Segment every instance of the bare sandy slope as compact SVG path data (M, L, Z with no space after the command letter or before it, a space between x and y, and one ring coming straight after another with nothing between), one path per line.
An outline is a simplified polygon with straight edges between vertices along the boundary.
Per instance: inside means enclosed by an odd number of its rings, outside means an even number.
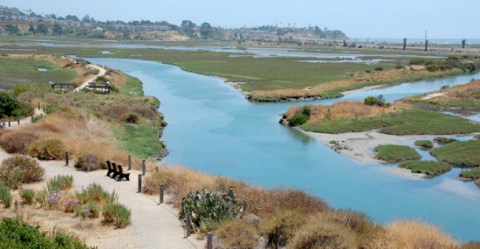
M339 152L361 163L381 163L382 161L375 159L375 155L373 148L379 145L386 144L401 144L408 140L419 140L433 137L429 135L396 136L384 134L374 131L369 131L367 132L354 132L338 134L328 134L324 133L304 132L309 136L320 141L326 145L330 146L329 142L333 140L340 141L350 149L344 150L340 150ZM395 168L391 168L390 172L411 178L412 177L416 178L426 176L423 174L413 174L408 170Z
M56 161L40 161L41 166L45 168L45 180L58 175L74 175L74 187L77 191L91 183L98 183L108 191L116 191L119 196L119 202L125 204L132 212L132 225L124 229L115 229L110 226L104 226L100 224L100 219L93 221L82 221L71 214L66 214L59 211L31 210L26 212L30 219L41 225L46 229L50 229L55 226L66 228L84 239L87 244L101 248L113 249L126 248L143 248L147 249L156 248L174 249L179 248L205 248L205 241L200 241L192 237L184 239L184 230L177 215L178 211L166 204L158 205L158 197L137 193L137 187L138 171L132 171L131 180L119 182L105 176L107 170L102 170L88 173L77 171L71 166L64 166L64 162ZM23 187L40 189L47 184L43 183L32 184ZM0 161L10 156L4 150L0 149Z

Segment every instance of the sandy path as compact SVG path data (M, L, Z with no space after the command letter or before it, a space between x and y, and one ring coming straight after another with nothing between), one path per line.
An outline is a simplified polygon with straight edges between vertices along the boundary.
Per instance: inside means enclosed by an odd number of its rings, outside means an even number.
M102 248L114 249L129 248L143 248L147 249L156 248L174 249L205 248L205 241L199 241L192 236L185 239L183 229L177 215L178 211L171 206L166 204L158 205L158 197L137 193L138 175L141 172L135 171L131 172L131 180L119 182L105 176L106 170L95 171L88 173L77 171L71 166L65 167L63 161L40 161L40 163L45 169L45 179L51 178L57 175L73 175L74 179L74 187L77 191L93 182L99 184L105 189L110 192L114 190L119 194L119 202L126 205L132 211L132 225L124 229L115 230L111 227L101 228L97 237L91 238L85 238L88 244ZM0 149L0 161L10 156L2 149ZM112 234L110 238L101 235L103 230L107 234Z
M13 119L10 123L10 127L8 126L8 122L5 122L5 128L14 128L19 126L18 122L15 120L14 122ZM46 113L41 109L36 108L35 107L33 116L46 115ZM31 124L31 117L25 117L27 118L20 119L20 125Z
M430 93L432 94L428 94L428 95L423 97L422 100L426 100L441 96L442 96L446 93Z
M93 69L97 69L99 72L99 73L92 77L87 79L83 84L73 90L75 92L77 92L84 88L88 86L88 83L93 82L97 77L104 76L106 73L106 69L100 66L94 64L90 64L86 66L88 67L87 68Z

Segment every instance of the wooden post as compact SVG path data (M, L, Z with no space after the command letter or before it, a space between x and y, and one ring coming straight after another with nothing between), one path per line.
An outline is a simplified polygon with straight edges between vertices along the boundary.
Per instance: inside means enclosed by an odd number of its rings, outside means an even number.
M65 153L65 157L66 165L64 166L68 166L69 164L69 153L67 150Z
M142 175L144 176L146 173L146 160L142 160Z
M40 109L40 102L38 102L37 105L37 109Z
M11 122L12 121L8 120L8 127L11 127Z
M211 232L210 231L207 235L207 249L213 249L213 233Z
M19 126L20 124L20 117L17 117L17 122Z
M406 50L406 46L407 38L404 38L403 41L403 49L401 50Z
M131 159L131 155L128 155L128 170L131 170L131 163L132 163Z
M159 204L162 204L164 201L164 186L163 184L159 186L160 190L159 199Z
M140 173L138 176L138 193L139 193L143 192L141 191L142 189L142 176Z
M189 237L191 235L192 229L192 225L191 214L187 214L186 221L186 237Z
M87 161L87 172L90 172L90 157L88 154L86 159Z
M425 40L425 47L424 51L428 51L428 45L429 41L427 40Z

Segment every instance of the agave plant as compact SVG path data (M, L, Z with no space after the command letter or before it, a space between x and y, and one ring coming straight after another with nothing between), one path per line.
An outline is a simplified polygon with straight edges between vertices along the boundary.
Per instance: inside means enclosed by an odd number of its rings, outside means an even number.
M211 223L212 221L215 223L219 223L224 220L234 218L244 210L244 204L238 202L233 190L233 188L229 188L229 190L225 193L221 191L215 191L211 192L205 189L201 192L189 192L186 197L182 199L182 207L180 215L180 218L185 219L189 213L190 214L193 227L196 231L201 225L201 224L206 222Z

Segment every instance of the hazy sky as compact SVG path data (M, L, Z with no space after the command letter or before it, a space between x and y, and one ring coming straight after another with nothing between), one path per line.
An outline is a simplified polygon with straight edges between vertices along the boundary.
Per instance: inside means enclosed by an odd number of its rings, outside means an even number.
M318 0L240 0L236 1L222 0L179 0L175 1L155 0L23 0L0 0L0 5L19 8L21 10L31 9L36 13L64 15L72 14L82 17L87 14L98 20L121 20L125 21L138 20L166 21L179 25L183 19L188 19L198 24L206 21L215 26L232 27L267 25L289 26L288 24L299 26L317 25L324 28L343 30L349 37L374 38L395 38L399 37L422 38L426 29L430 38L480 38L480 0L332 0L328 1Z

